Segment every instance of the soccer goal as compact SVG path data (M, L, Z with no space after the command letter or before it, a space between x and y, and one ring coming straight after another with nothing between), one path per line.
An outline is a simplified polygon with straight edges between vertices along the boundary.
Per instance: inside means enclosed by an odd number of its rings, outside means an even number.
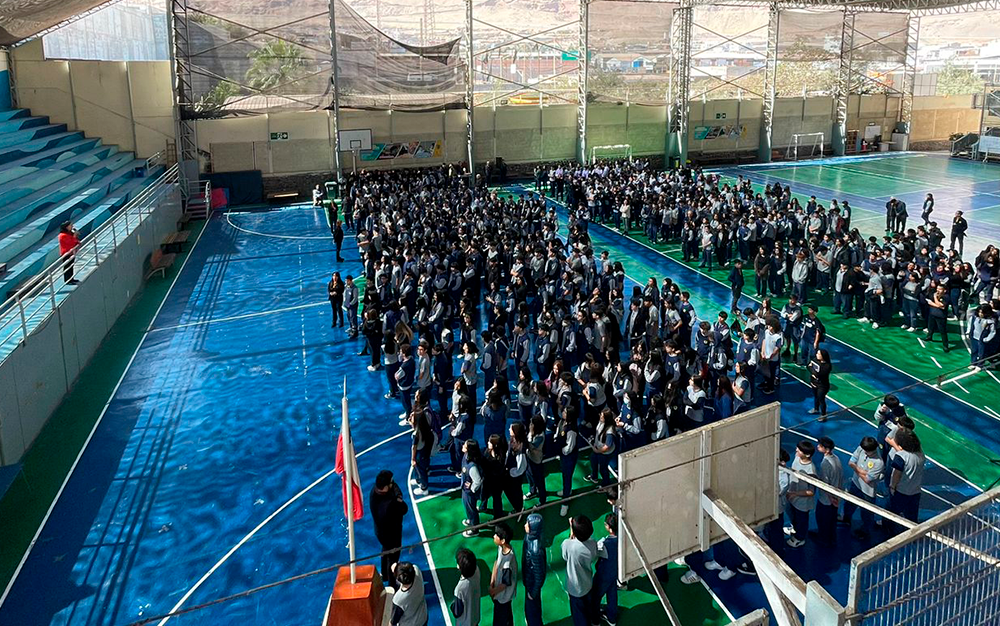
M625 158L631 160L632 158L632 149L630 144L620 144L616 145L611 145L595 146L591 148L591 157L590 162L594 163L598 158L617 159Z
M817 132L813 133L798 133L792 135L792 140L786 151L786 160L801 160L822 157L824 148L825 136L824 132Z

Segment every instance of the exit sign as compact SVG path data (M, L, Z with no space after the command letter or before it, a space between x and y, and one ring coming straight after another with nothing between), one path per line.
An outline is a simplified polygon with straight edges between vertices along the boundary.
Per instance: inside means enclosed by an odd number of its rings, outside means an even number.
M289 139L289 132L270 132L270 141L284 141Z

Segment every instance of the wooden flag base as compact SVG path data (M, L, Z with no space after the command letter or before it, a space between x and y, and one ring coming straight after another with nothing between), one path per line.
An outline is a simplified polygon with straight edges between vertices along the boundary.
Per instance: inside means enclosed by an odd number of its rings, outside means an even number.
M374 565L356 565L356 583L351 583L349 567L343 567L339 569L333 592L328 605L325 626L381 626L385 601L385 593L381 577Z

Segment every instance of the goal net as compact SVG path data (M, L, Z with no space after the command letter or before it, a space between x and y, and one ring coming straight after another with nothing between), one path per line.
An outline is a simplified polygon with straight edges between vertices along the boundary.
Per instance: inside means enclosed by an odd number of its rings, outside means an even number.
M817 158L823 156L823 149L825 137L824 133L820 132L808 133L793 134L791 142L786 151L786 160L800 160L813 158Z
M632 156L632 149L630 144L620 144L616 145L611 145L595 146L591 148L591 155L590 162L593 163L598 159L615 159L626 158L631 160Z

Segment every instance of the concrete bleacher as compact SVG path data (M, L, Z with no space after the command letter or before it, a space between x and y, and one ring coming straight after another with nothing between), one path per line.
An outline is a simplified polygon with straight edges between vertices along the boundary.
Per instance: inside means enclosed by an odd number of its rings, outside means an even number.
M147 161L136 158L131 152L120 152L117 146L105 145L98 138L86 138L82 132L67 130L66 124L50 124L48 118L32 116L26 109L0 111L0 265L6 265L6 271L0 274L0 299L10 295L59 257L57 236L60 224L71 219L83 237L107 220L139 193L164 170L158 166L138 176Z

